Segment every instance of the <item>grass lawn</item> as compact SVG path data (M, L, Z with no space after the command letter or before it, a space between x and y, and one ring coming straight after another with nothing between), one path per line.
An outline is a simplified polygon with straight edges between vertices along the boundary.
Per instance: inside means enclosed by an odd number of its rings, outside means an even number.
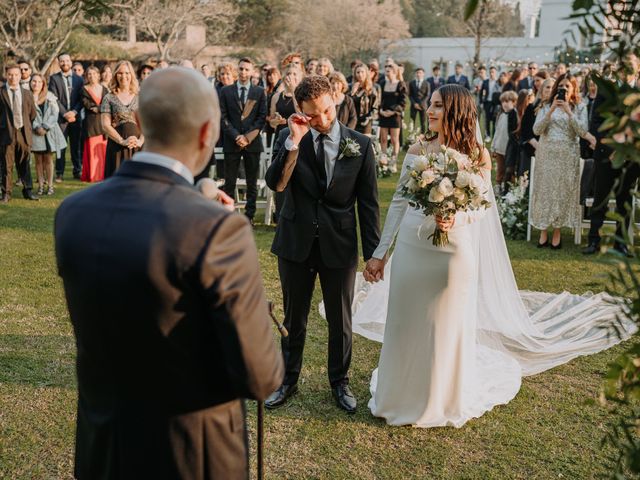
M357 414L348 417L333 404L326 376L327 333L325 323L316 311L320 296L318 287L314 299L299 393L283 408L266 414L266 478L345 479L463 478L467 479L556 478L579 479L596 477L607 473L606 458L613 452L600 444L610 419L605 409L595 403L606 366L621 350L620 346L594 356L581 358L547 372L525 379L520 393L509 405L499 407L459 429L449 428L427 429L388 427L384 422L371 416L367 408L369 375L377 363L380 345L355 335L351 384L360 402ZM76 181L68 181L58 188L54 197L37 202L23 201L17 191L9 206L0 206L0 478L57 479L72 478L76 391L73 336L55 266L52 233L54 212L62 197L85 187ZM508 243L518 283L522 289L578 293L603 290L606 281L602 275L610 268L602 258L584 258L566 231L562 251L539 250L523 241ZM258 226L255 235L268 296L275 300L282 317L281 296L275 258L269 252L274 227ZM380 181L381 205L384 215L395 184L396 177ZM252 449L255 437L255 402L249 404Z

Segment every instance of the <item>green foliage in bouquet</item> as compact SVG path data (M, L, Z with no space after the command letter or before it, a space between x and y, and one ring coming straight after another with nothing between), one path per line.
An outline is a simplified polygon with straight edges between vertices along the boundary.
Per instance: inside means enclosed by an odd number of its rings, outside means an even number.
M526 235L528 218L528 196L527 189L529 184L528 175L526 174L516 181L508 184L508 191L505 195L497 196L496 202L504 234L507 239L516 240L521 240L526 239Z

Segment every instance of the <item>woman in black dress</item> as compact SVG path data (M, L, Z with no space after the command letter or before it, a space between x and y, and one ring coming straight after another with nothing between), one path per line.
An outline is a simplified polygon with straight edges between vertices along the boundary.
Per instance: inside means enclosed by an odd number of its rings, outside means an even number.
M82 123L84 143L83 151L82 182L95 182L103 180L105 169L105 160L107 140L105 138L102 126L100 107L109 90L100 83L100 73L96 66L89 66L85 72L86 82L82 94L82 99L85 115Z
M355 128L357 121L357 116L354 102L352 98L345 93L348 91L348 84L344 75L340 72L335 71L328 76L332 88L334 101L336 106L336 117L339 122L351 129Z
M281 75L280 70L276 67L267 67L265 76L266 82L265 93L267 97L267 105L271 106L271 101L276 92L280 90L281 80ZM271 111L267 116L264 131L266 134L267 146L271 146L273 142L274 130L270 123L271 118L270 115Z
M389 138L391 139L392 149L392 155L389 161L388 159L389 169L392 173L397 173L397 157L400 150L400 130L406 103L407 89L406 85L402 78L398 65L388 60L385 65L385 81L382 91L379 112L380 142L384 158L386 154Z
M535 153L539 136L535 135L533 131L533 127L541 100L541 90L548 76L547 71L539 71L534 77L534 92L536 95L535 100L527 106L522 116L520 123L520 135L519 139L520 143L518 168L517 175L519 177L530 171L531 160ZM546 82L548 92L550 92L553 82Z
M134 115L138 108L138 97L139 85L133 67L129 61L120 61L115 69L111 85L111 92L104 97L100 107L103 129L108 138L105 163L105 179L114 174L123 161L129 160L135 151L139 150L144 142L144 138L136 123Z
M354 102L356 111L357 121L355 129L359 132L369 135L371 134L374 117L377 113L379 102L378 90L373 85L370 74L369 68L363 64L358 64L354 69L354 82L351 89L350 95Z
M269 123L274 130L274 138L277 140L279 133L286 127L289 116L296 112L296 106L294 92L304 75L301 69L295 64L288 64L283 71L284 76L282 82L284 89L275 93L271 99L269 111Z
M521 79L522 75L522 70L516 68L513 71L509 79L502 87L502 92L513 91L518 92L518 84Z

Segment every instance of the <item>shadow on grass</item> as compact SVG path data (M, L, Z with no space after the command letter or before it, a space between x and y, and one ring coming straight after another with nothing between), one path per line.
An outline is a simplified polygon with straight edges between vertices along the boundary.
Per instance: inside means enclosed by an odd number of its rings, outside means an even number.
M76 387L75 372L75 343L73 337L62 335L0 335L0 383L13 384L24 384L38 387L51 386L71 389Z

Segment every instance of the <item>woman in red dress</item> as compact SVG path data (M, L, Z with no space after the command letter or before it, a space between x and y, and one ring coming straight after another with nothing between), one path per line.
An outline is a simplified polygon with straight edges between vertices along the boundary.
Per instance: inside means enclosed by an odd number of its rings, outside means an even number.
M107 141L104 135L101 123L100 106L104 97L109 91L100 83L100 72L95 66L89 66L86 71L86 84L83 89L83 94L82 98L85 113L85 117L83 123L84 145L83 154L82 181L87 182L98 182L104 179L106 145Z

